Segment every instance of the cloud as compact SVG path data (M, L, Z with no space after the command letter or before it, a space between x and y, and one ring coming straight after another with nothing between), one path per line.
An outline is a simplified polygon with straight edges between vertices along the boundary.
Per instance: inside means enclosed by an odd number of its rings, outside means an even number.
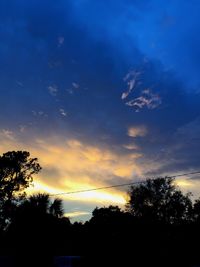
M65 217L74 218L72 217L77 217L85 215L90 215L91 213L90 212L82 211L76 211L72 212L68 212L64 214Z
M132 91L132 90L136 89L139 79L138 77L141 75L141 72L133 70L133 71L128 72L126 76L124 77L124 81L127 83L128 89L127 91L122 93L121 99L123 100L129 96L129 95Z
M147 132L147 130L145 126L131 126L130 128L129 126L128 132L128 136L135 138L136 137L142 137L146 136Z
M195 120L191 121L188 123L178 128L175 134L179 140L181 139L183 140L183 144L185 144L185 142L192 141L194 142L196 140L197 142L200 138L200 117L197 117Z
M24 133L27 127L26 125L20 125L19 128L20 133Z
M140 166L144 171L144 165L146 169L146 175L150 176L169 175L174 175L188 172L192 172L199 171L199 163L200 151L199 147L200 137L200 120L199 116L193 120L178 127L169 133L163 136L156 136L157 141L152 142L152 145L145 150L143 149L144 156L141 162ZM200 179L198 174L193 176L188 176L187 178L191 177L191 179Z
M143 95L139 97L134 99L127 102L126 103L127 106L134 107L136 110L137 111L146 107L148 109L154 109L158 107L162 102L160 97L157 95L152 93L147 95Z
M49 87L48 85L48 89L49 93L53 96L56 96L58 92L58 87L55 85L50 85Z
M199 121L194 121L199 115L200 95L190 87L190 93L186 92L185 86L199 84L199 39L198 8L190 3L182 5L181 1L166 1L164 5L159 1L129 1L104 1L36 1L0 1L1 24L0 31L2 41L0 46L1 66L0 129L11 131L16 139L19 132L19 125L26 125L26 131L20 132L21 140L12 140L12 134L0 131L1 147L6 150L16 148L22 149L26 148L42 158L47 158L50 162L41 162L45 167L44 171L38 179L38 188L47 189L52 192L64 190L74 190L73 186L81 188L121 182L141 174L159 174L189 169L197 169L199 165ZM127 126L134 127L141 125L148 129L148 135L132 129L131 136L127 134ZM7 19L11 7L13 11L13 18L12 22ZM174 17L175 25L167 25L170 21L169 15ZM188 17L188 9L194 14L193 18ZM56 167L60 159L62 163L60 168ZM99 201L102 196L92 197ZM88 90L77 90L86 86ZM66 113L71 115L64 119ZM63 186L64 180L69 182Z
M129 150L139 150L139 149L138 145L134 144L135 143L131 143L129 144L123 145L123 147Z
M58 39L58 47L60 47L64 44L65 38L63 36L59 36Z
M162 102L161 98L158 94L152 93L150 89L149 88L145 89L142 89L142 84L147 81L145 81L145 77L144 72L133 70L135 71L132 71L128 72L124 79L127 83L128 89L127 91L122 93L121 99L123 100L129 97L130 99L130 95L132 91L132 90L138 88L138 92L134 94L139 96L125 102L126 105L134 108L136 112L138 112L142 109L145 108L150 109L154 109L158 107ZM142 83L141 79L142 80L144 81ZM147 63L148 62L144 63L147 64Z
M80 86L78 83L74 82L73 81L72 86L76 89L78 89Z
M33 186L26 190L27 194L42 193L46 192L51 195L95 188L105 186L116 183L123 182L124 177L118 177L117 181L114 172L118 170L116 161L121 159L120 155L117 156L110 152L106 152L100 149L84 144L77 140L68 140L58 136L44 139L31 139L26 144L24 139L22 143L20 139L12 140L0 136L0 140L1 144L0 149L1 154L8 151L17 150L25 150L29 151L32 157L38 157L40 163L43 168L41 174L34 176ZM116 189L105 190L92 191L81 193L66 194L51 196L62 198L66 215L71 217L72 220L86 220L90 218L92 212L96 206L118 205L123 208L126 201L126 193ZM131 164L134 171L137 167L133 167L134 161L130 159L128 164L125 160L125 157L122 157L121 167Z
M47 115L44 111L41 110L37 111L36 110L32 110L33 117L34 116L38 117L36 116L41 117L48 117L48 113Z
M0 137L4 139L5 138L9 140L15 140L15 137L13 131L12 131L8 129L2 129L0 132Z
M17 85L21 87L24 87L24 84L22 82L18 81L16 81Z
M67 112L62 108L60 108L59 111L62 116L66 117L67 116Z
M5 138L1 140L2 145L0 149L0 153L10 150L26 150L30 151L32 157L38 157L40 163L44 170L34 179L34 187L28 190L29 193L38 192L47 192L51 194L56 194L64 192L70 192L89 189L89 190L98 187L103 187L130 180L132 177L133 173L140 174L141 170L137 165L136 160L142 156L136 152L137 153L117 154L108 149L99 148L98 146L92 146L88 144L80 142L79 140L67 139L69 140L57 137L53 138L32 140L31 144L22 142L23 144L18 140L11 140L5 142ZM71 194L67 194L62 196L65 201L69 200L70 201L92 203L97 205L116 204L123 205L125 202L125 196L122 191L115 189L92 191L83 193Z

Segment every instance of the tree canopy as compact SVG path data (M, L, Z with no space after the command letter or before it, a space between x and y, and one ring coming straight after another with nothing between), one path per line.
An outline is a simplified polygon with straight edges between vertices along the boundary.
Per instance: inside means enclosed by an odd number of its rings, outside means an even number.
M33 175L38 173L42 169L38 162L38 158L31 158L29 152L25 151L11 151L3 154L0 158L0 217L1 227L5 227L6 221L12 216L13 210L16 205L15 201L19 200L19 197L24 195L24 191L31 183L33 179Z
M30 153L26 151L12 151L10 152L4 153L0 158L0 199L11 199L15 194L16 193L20 192L29 186L33 179L33 175L38 173L41 169L41 167L38 162L38 158L30 158Z
M129 195L129 200L126 206L127 210L136 217L145 219L147 222L151 221L153 222L158 221L168 223L177 223L184 220L190 219L190 215L192 208L192 202L188 194L183 196L183 194L174 183L174 179L167 177L165 178L149 179L142 183L138 185L131 186L131 187L128 193Z
M154 266L172 266L174 256L178 266L191 266L200 262L199 255L199 247L194 244L200 240L200 198L192 202L191 194L183 194L176 185L174 179L169 177L163 178L149 179L139 184L130 187L128 194L129 198L125 210L117 206L97 207L93 210L91 219L84 223L72 223L64 214L63 203L61 199L52 199L46 192L27 196L22 193L31 184L34 175L41 170L37 158L30 158L30 154L25 151L11 151L0 156L0 231L0 250L7 254L18 253L20 266L27 266L24 256L31 258L34 250L34 258L33 267L37 264L41 252L48 251L43 257L45 262L40 266L46 266L47 257L51 262L50 255L84 255L84 266L128 266L131 259L133 264L139 260L141 266L146 266L150 263ZM181 255L188 256L184 259L180 262ZM182 265L192 261L193 265ZM105 265L105 258L108 264Z

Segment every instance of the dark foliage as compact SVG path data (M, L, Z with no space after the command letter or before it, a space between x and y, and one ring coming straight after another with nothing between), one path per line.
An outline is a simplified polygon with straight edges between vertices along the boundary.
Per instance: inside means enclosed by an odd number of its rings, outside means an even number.
M19 197L19 193L30 184L33 174L39 171L40 167L36 159L28 160L29 154L22 152L16 153L4 154L1 167L1 176L0 189L5 188L6 192L1 194L1 203L5 203L1 207L1 212L7 212L8 199L14 208L10 209L12 214L6 228L1 227L0 236L0 247L1 255L4 255L3 261L9 258L9 266L42 266L55 267L55 262L64 262L64 256L61 261L53 258L59 255L80 255L80 260L74 262L74 266L98 267L124 266L191 266L200 265L199 247L200 233L200 199L192 202L190 194L185 195L175 186L173 178L161 178L150 180L136 186L132 186L128 192L129 198L125 211L116 206L112 206L97 208L93 211L91 220L83 224L76 222L72 224L68 218L64 217L61 199L52 200L48 194L39 194L27 197ZM17 159L16 165L13 163ZM12 186L8 186L11 181ZM19 181L20 185L15 184Z
M190 198L190 194L184 195L174 184L174 179L166 177L167 178L148 179L143 183L137 186L131 186L129 193L129 200L126 206L127 210L134 216L142 219L148 222L160 222L169 224L176 223L180 223L191 220L192 202Z
M17 204L25 195L24 190L32 183L33 175L38 173L41 169L39 164L37 158L30 158L29 152L25 151L12 151L3 154L0 158L0 228L3 229L8 225L13 215L16 208Z

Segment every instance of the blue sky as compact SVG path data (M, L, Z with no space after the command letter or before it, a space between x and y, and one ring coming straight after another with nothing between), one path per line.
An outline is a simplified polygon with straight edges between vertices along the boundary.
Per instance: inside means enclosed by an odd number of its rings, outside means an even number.
M200 2L196 0L176 0L172 1L150 0L125 0L95 1L89 0L27 1L1 0L0 5L0 95L0 149L2 153L11 149L26 149L39 158L43 169L35 187L50 192L70 191L130 181L148 176L156 176L199 170L200 142L200 79L199 75L200 63L200 25L199 20ZM124 189L104 192L91 196L78 196L71 199L64 199L67 212L86 213L99 205L116 204L123 205ZM188 182L182 183L184 190L199 192L198 176Z

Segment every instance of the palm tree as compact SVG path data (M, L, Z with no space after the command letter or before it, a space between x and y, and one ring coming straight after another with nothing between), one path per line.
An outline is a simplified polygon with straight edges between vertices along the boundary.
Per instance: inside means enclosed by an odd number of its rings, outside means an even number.
M44 193L38 193L38 194L30 196L28 199L28 206L33 210L41 214L45 214L49 213L49 208L51 204L50 201L49 195Z
M58 198L56 198L51 204L49 208L49 210L50 214L51 214L56 217L59 218L63 217L64 213L62 200Z
M62 218L64 214L64 212L62 200L57 198L53 200L53 203L51 200L49 194L41 193L36 194L31 196L27 199L20 205L20 209L24 211L24 213L31 214L37 216L46 215L50 215L56 218Z

